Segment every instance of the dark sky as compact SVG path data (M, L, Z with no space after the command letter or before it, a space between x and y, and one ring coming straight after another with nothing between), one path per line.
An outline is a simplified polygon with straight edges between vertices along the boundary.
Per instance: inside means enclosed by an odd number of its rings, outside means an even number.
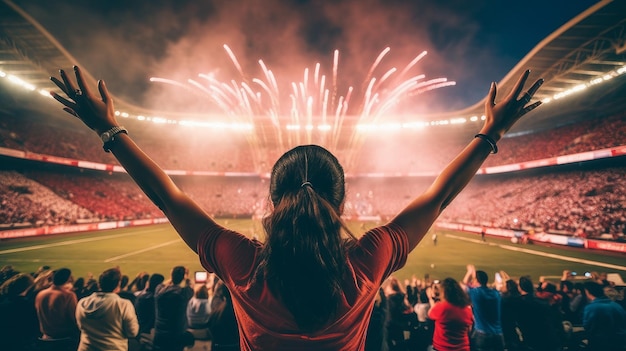
M261 59L275 72L279 86L302 80L303 70L319 61L327 74L331 71L333 52L337 48L340 53L338 86L340 92L349 85L362 86L368 69L382 50L388 46L392 49L380 65L386 69L394 66L400 69L425 49L429 53L415 68L415 73L424 73L428 78L445 77L458 83L455 87L448 87L420 96L421 108L431 111L454 110L469 106L484 97L492 80L498 81L540 41L569 20L598 1L594 0L536 0L514 1L490 0L329 0L215 0L211 1L171 0L96 1L72 0L13 0L38 21L87 69L97 78L105 79L112 93L136 104L151 108L180 107L171 88L148 82L149 77L156 76L183 81L200 73L213 73L222 81L240 78L222 46L226 43L232 48L249 78L262 76L257 60Z

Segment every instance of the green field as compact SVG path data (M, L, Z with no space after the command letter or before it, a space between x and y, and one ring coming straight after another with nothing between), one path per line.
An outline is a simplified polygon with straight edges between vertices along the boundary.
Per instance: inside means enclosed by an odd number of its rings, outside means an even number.
M185 265L192 271L201 269L198 258L184 243L169 224L93 232L18 239L0 241L0 266L9 265L22 272L32 272L42 265L48 265L53 268L68 267L74 272L74 277L84 277L90 272L96 276L105 269L117 266L132 279L138 272L159 273L169 276L170 268L176 265ZM480 236L452 231L438 231L438 244L434 247L429 234L410 255L406 266L394 275L401 279L409 278L413 275L421 277L428 273L433 279L441 279L449 276L460 279L464 276L466 265L470 263L494 276L495 271L503 270L513 277L529 274L535 279L542 275L559 277L564 269L580 272L590 271L619 273L626 277L626 256L594 251L535 245L516 245L505 239L488 237L486 242L480 241ZM222 220L220 224L248 235L260 225L249 220ZM348 223L356 235L362 233L365 228L373 227L373 223L355 223Z

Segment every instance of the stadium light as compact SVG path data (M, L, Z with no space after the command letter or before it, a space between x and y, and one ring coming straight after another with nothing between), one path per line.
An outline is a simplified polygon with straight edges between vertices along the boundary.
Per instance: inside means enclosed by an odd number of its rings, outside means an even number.
M35 91L36 87L33 85L12 74L10 74L6 76L10 82L21 86L26 89L31 91Z
M359 124L355 127L360 131L411 129L422 129L429 126L442 126L482 121L486 119L484 115L482 116L454 117L446 120L403 122L388 122L381 124L374 123L364 124ZM247 131L254 129L254 125L250 123L231 123L190 121L171 119L167 119L163 117L148 117L141 115L137 115L122 111L115 111L115 115L124 118L133 118L140 121L148 121L157 124L175 124L187 126L201 127L226 130L228 129L232 130ZM586 82L554 94L541 100L544 104L570 95L584 90L589 87L597 85L610 80L621 75L626 74L626 65L618 68L593 78ZM0 78L5 78L10 82L27 90L32 91L37 91L40 95L51 98L50 91L43 89L39 89L34 85L27 82L15 75L0 70ZM285 129L289 131L297 131L303 128L309 131L315 129L324 132L330 131L332 126L326 123L315 125L310 123L303 126L296 124L286 124Z

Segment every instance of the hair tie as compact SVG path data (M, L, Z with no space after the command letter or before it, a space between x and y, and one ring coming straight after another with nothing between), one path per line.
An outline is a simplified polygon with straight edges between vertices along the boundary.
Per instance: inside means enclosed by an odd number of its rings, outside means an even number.
M301 184L301 188L306 187L304 186L308 186L312 188L313 188L311 183L307 181L306 181Z

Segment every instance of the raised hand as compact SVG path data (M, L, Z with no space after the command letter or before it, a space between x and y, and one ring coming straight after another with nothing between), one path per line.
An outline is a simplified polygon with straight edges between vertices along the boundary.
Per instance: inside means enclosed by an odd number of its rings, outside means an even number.
M520 77L514 88L502 101L496 103L497 87L495 82L492 83L485 105L485 112L486 120L481 133L489 136L497 142L522 116L539 106L542 102L538 101L528 105L534 95L543 83L544 79L539 79L525 92L521 94L531 70L526 70Z
M77 85L69 78L64 70L60 70L61 81L55 77L51 77L51 81L61 89L67 95L67 99L51 91L51 96L65 106L63 110L72 115L80 119L90 128L100 134L107 130L119 125L115 118L113 101L103 80L98 81L98 89L101 97L94 95L89 87L86 83L79 67L74 66Z

